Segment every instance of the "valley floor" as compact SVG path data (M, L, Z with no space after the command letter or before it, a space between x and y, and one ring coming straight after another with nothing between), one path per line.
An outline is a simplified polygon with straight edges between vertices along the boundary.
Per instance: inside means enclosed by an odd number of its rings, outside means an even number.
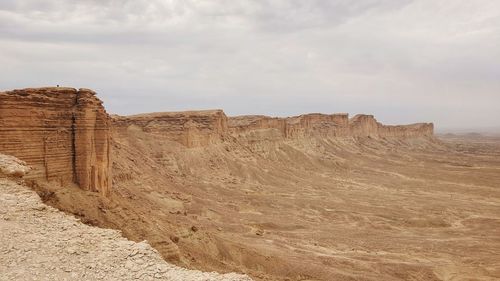
M189 268L226 272L233 271L246 273L257 280L500 280L500 139L463 139L459 138L398 140L350 139L312 139L281 141L257 141L242 138L211 146L187 149L160 136L132 129L127 135L114 135L114 192L108 200L93 194L70 188L37 187L47 203L74 214L87 223L121 230L127 238L139 241L146 239L167 260Z

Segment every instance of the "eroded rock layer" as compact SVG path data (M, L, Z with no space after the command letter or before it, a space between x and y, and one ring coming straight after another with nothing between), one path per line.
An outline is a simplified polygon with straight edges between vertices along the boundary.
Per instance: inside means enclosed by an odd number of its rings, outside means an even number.
M400 138L419 137L431 137L433 133L433 123L422 123L393 126L380 124L372 115L357 115L350 119L346 113L332 114L325 114L315 113L283 118L258 115L227 117L222 110L208 110L204 111L170 112L135 115L131 116L113 116L113 129L119 133L124 133L129 129L135 128L148 133L159 134L188 147L198 147L220 142L230 136L252 141L294 139L309 137L366 137L381 138L396 137Z
M223 140L227 135L228 131L227 117L222 110L207 110L205 111L196 111L174 112L155 113L134 115L130 116L114 116L113 121L114 130L119 133L125 131L131 127L138 127L145 132L162 135L173 141L179 142L187 147L197 147L219 142Z
M421 123L406 125L391 126L381 124L371 115L357 115L350 119L347 114L343 113L330 115L324 114L314 113L297 116L284 118L279 118L264 116L241 116L229 118L229 128L232 134L238 136L265 130L273 130L279 133L279 137L291 139L311 136L328 137L372 137L377 138L398 137L402 138L415 137L429 137L433 136L433 123Z
M34 169L27 178L41 179L62 184L73 182L79 185L82 189L100 192L105 195L109 194L111 186L110 177L110 145L109 118L102 104L93 91L86 89L81 89L53 87L49 88L32 88L0 92L0 152L13 155L27 162Z

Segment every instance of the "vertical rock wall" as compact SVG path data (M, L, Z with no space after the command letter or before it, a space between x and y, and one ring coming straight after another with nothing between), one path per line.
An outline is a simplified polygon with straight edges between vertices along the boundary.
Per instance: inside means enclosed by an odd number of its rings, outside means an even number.
M335 114L324 114L314 113L297 116L284 118L280 118L264 116L244 116L230 117L228 122L230 132L236 136L246 136L250 133L259 131L261 136L264 135L264 131L272 131L280 133L282 138L292 139L308 137L314 136L327 138L332 137L358 137L362 138L369 137L377 138L394 137L404 138L415 137L433 137L433 123L421 123L406 125L400 125L394 126L381 124L375 119L373 115L357 115L350 119L347 114L343 113Z
M358 137L375 137L379 136L378 127L379 125L373 115L359 115L355 115L355 116L349 120L349 126L351 136Z
M348 114L333 114L329 115L327 114L314 113L310 114L307 114L294 117L289 117L284 119L286 128L285 138L296 138L309 136L330 137L344 136L348 134Z
M40 88L16 90L4 92L0 92L0 153L9 154L27 162L34 170L26 176L34 179L60 183L62 185L73 182L79 185L82 189L96 191L108 196L111 187L109 151L110 147L109 118L103 107L101 102L92 91L84 89L62 88Z
M144 132L161 135L173 141L178 142L187 147L200 147L205 146L223 141L228 133L228 127L227 118L222 110L206 110L204 111L170 112L142 114L129 116L113 116L113 128L116 133L125 133L130 126L135 126L139 128Z
M76 104L74 108L74 133L75 137L74 148L76 158L75 165L75 181L79 184L82 189L102 192L105 195L109 194L111 186L110 175L112 161L110 158L110 119L105 111L101 101L95 97L95 93L86 89L80 89L76 99Z

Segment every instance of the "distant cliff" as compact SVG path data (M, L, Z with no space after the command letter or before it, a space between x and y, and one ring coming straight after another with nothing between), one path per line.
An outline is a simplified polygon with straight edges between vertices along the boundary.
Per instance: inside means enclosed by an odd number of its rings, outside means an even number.
M290 139L314 136L325 137L369 137L378 138L397 137L401 138L420 137L429 137L433 136L433 123L421 123L406 125L400 125L394 126L381 124L371 115L357 115L350 119L347 114L343 113L330 115L326 114L313 113L293 117L279 118L264 116L241 116L229 118L229 127L231 132L236 135L242 135L261 130L266 130L273 129L280 133L281 137Z
M231 137L255 141L264 140L295 139L309 137L322 137L327 138L348 137L397 138L428 137L433 136L433 123L423 123L393 126L380 124L372 115L357 115L350 119L346 113L334 114L322 114L316 113L284 118L271 117L259 115L227 117L222 110L207 110L201 111L171 112L144 114L129 116L113 116L113 127L116 132L123 133L131 126L135 126L148 133L159 134L188 147L198 147L221 142Z
M168 112L158 113L153 113L125 116L113 116L113 130L117 133L124 133L131 126L136 126L140 128L145 132L162 135L173 141L179 142L187 147L195 147L204 146L219 142L224 139L228 132L227 118L222 110L207 110L203 111Z
M110 173L111 169L110 150L110 119L102 104L93 91L86 89L80 89L53 87L49 88L32 88L0 92L0 152L15 156L27 162L34 169L26 177L63 184L73 182L79 185L82 189L100 192L105 195L109 194L111 188Z

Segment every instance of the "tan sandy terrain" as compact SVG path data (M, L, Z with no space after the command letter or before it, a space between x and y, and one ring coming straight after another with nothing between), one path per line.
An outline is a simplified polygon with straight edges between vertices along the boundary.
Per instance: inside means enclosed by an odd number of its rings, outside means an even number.
M124 134L114 134L114 192L112 198L104 200L95 195L75 189L60 189L45 195L49 203L77 215L89 223L122 230L125 236L137 241L146 239L168 260L180 265L203 270L246 272L257 280L492 280L500 278L500 140L496 139L481 141L466 139L441 140L421 138L407 140L355 139L330 139L314 138L284 141L246 141L242 139L199 148L185 148L177 143L132 127Z

